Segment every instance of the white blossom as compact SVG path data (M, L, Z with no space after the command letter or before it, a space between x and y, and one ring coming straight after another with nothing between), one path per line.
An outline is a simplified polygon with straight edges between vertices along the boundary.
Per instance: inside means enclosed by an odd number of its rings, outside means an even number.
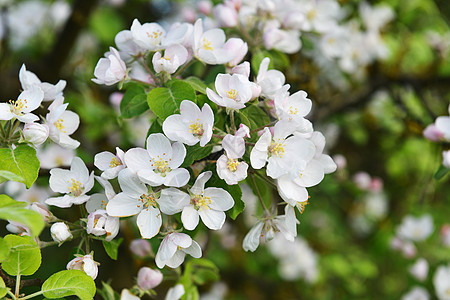
M162 240L155 258L156 265L160 268L162 268L166 265L171 268L176 268L182 264L187 253L195 258L200 258L202 254L202 250L197 242L191 239L189 235L182 233L170 233Z
M38 108L42 101L44 96L44 94L41 88L37 86L33 85L28 89L23 91L16 100L10 100L9 104L7 103L0 103L0 120L10 120L15 118L24 123L31 123L39 120L37 115L30 113Z

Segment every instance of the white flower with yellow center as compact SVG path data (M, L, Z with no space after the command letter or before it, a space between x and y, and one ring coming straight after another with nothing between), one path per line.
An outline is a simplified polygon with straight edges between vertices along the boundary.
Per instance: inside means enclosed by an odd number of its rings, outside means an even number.
M171 268L176 268L182 264L187 253L195 258L200 258L202 254L201 246L195 241L187 234L174 232L169 234L162 240L155 258L156 265L160 268L162 268L166 265Z
M168 117L164 122L162 127L165 135L171 140L183 143L190 146L197 144L199 141L201 147L205 146L210 141L212 134L214 123L214 115L212 110L208 104L204 104L201 111L193 101L185 100L180 103L180 114L175 114Z
M226 37L224 31L221 29L216 28L203 32L202 20L198 19L194 25L194 43L193 48L194 52L194 56L205 63L214 65L217 64L223 64L228 62L233 59L237 55L232 51L225 48L225 41Z
M183 168L179 168L183 162L186 155L186 150L183 144L179 142L171 144L168 138L160 133L150 135L147 139L147 149L137 148L130 149L125 153L124 160L128 168L134 173L144 182L152 186L158 186L163 184L167 186L178 187L186 185L190 177L189 172Z
M279 121L274 127L274 133L273 138L269 128L266 127L263 134L253 148L250 155L250 161L253 168L260 169L265 166L267 161L267 175L275 179L287 174L292 178L299 176L301 170L305 169L306 165L313 157L315 153L315 145L310 141L298 136L291 136L292 129L288 121Z
M106 179L112 179L116 177L120 171L126 167L124 163L124 152L120 148L116 147L116 156L112 153L106 151L96 154L94 158L94 165L103 172L101 176Z
M270 59L266 57L261 62L256 80L257 85L259 85L261 89L261 96L271 99L274 99L275 95L283 86L285 82L285 77L283 73L277 70L268 70Z
M79 157L73 158L70 170L66 170L58 168L52 169L50 171L50 175L49 184L51 189L55 192L66 194L65 196L50 198L45 201L46 204L64 208L70 207L74 204L78 205L84 203L89 200L90 196L86 195L92 188L94 184L94 175L93 171L89 176L89 172L83 161Z
M221 229L225 221L225 211L233 207L234 201L230 194L222 188L218 188L212 187L204 188L205 183L213 176L210 170L199 175L195 183L190 190L190 195L176 189L171 188L162 190L160 200L160 207L162 212L166 214L171 215L182 211L181 218L183 225L187 230L191 230L195 229L199 222L199 216L205 225L210 229L215 230Z
M208 98L215 103L220 106L226 107L234 109L240 109L245 107L245 103L249 101L252 97L252 86L249 80L244 76L240 74L218 74L215 81L215 86L217 93L212 90L208 88L206 90Z
M291 95L282 93L278 93L275 97L274 101L275 103L276 114L280 120L286 120L295 122L297 124L302 124L305 116L310 112L312 105L311 100L307 98L307 93L303 91L299 91Z
M40 119L35 115L30 112L37 109L43 100L44 94L41 88L37 86L31 86L30 89L23 91L19 96L17 100L10 100L9 103L0 103L0 120L10 120L15 118L24 123L31 123Z
M226 153L219 158L216 165L218 175L221 179L225 180L227 184L232 185L236 184L246 178L247 174L248 164L243 161L239 161L239 158L241 158L245 152L245 143L243 138L239 136L233 136L229 134L224 137L222 142L222 146Z
M56 143L66 148L73 149L77 148L80 144L79 142L73 139L69 136L76 131L79 125L79 116L75 113L71 111L66 110L68 104L63 104L64 98L60 95L49 107L49 112L46 116L46 121L49 128L49 137Z
M66 85L66 80L59 80L56 86L46 82L42 82L33 72L26 70L24 63L19 72L19 79L21 83L22 89L25 91L30 89L34 86L38 86L44 92L43 101L49 101L53 100L62 95L63 90Z
M166 34L165 30L157 23L146 23L142 24L135 18L130 29L133 39L136 44L146 50L154 51L155 50L159 50L161 47L161 43L164 38Z
M160 210L158 206L158 200L156 194L151 191L145 184L141 182L137 175L129 169L123 169L118 176L119 184L122 190L122 192L118 194L107 203L106 210L109 216L118 217L124 217L137 215L137 225L143 238L149 239L158 234L162 223L162 219Z
M164 53L164 57L159 51L154 54L152 59L153 67L156 73L165 72L168 74L173 74L181 65L185 63L188 57L188 52L185 47L179 44L175 44L168 47Z

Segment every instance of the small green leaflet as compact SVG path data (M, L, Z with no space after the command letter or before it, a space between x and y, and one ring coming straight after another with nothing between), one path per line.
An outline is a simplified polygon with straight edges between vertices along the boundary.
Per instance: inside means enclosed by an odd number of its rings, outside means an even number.
M65 270L54 274L47 279L42 286L42 290L43 294L46 298L53 299L74 295L79 297L82 300L91 300L94 296L96 291L96 287L94 282L92 278L83 272L79 270Z
M27 236L18 236L10 234L4 237L4 239L7 243L10 249L8 257L2 262L2 267L4 271L10 275L14 276L19 274L22 275L32 275L37 271L41 264L41 254L40 250L38 246L34 240Z
M8 180L20 182L24 183L28 189L37 179L39 170L40 163L36 155L36 151L34 148L24 144L21 144L14 149L8 148L0 148L0 183Z

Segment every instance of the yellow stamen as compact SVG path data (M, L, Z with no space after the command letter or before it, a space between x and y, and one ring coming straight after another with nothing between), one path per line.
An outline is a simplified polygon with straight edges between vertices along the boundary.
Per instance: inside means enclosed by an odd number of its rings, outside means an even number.
M151 162L151 166L155 168L153 172L160 173L162 177L166 176L166 173L171 171L171 169L169 166L169 165L168 161L158 156L158 158L150 161Z
M122 165L122 164L117 157L113 157L110 162L109 167L112 168Z
M66 131L62 129L66 128L65 127L63 124L63 119L58 119L58 120L54 122L54 126L59 130L64 133L66 133Z
M162 32L160 31L155 31L151 33L147 32L146 33L149 38L157 39L158 38L162 36Z
M210 209L210 207L208 205L212 203L211 199L212 198L201 195L195 195L195 197L191 198L191 202L195 207L197 210L206 209Z
M196 137L200 137L202 136L204 132L203 126L200 122L199 124L199 120L198 118L196 123L195 121L195 123L191 121L191 124L189 126L189 132L193 134Z
M151 206L156 208L157 206L156 200L153 194L142 194L139 199L139 200L142 204L142 209L147 209ZM137 207L141 208L141 205L137 205Z
M303 213L305 208L309 203L308 201L304 202L297 202L297 206L299 210L299 212L302 214Z
M281 139L278 139L278 142L276 142L272 141L270 146L268 148L269 153L272 155L278 156L278 157L282 158L284 154L285 151L284 146L285 148L286 144L281 142L284 141L284 139L280 142Z
M68 188L68 189L72 195L76 196L80 196L84 189L82 186L81 182L72 178L71 181L68 181L69 185L71 182L71 184Z
M27 100L25 99L19 99L15 100L9 100L9 102L11 106L11 112L12 112L17 115L21 115L23 114L22 111L24 108L27 108Z
M228 159L227 162L227 167L230 171L234 172L236 171L238 166L241 163L236 159Z
M209 50L211 51L215 49L211 46L211 42L209 41L205 38L203 38L202 48L205 50Z
M295 115L299 112L298 108L294 108L293 106L290 106L289 110L289 114L293 114Z
M307 19L311 21L312 20L316 17L317 14L316 10L310 10L307 14Z
M238 91L235 90L235 89L231 89L228 91L226 91L226 93L228 97L229 98L231 99L236 100L237 94L238 96Z

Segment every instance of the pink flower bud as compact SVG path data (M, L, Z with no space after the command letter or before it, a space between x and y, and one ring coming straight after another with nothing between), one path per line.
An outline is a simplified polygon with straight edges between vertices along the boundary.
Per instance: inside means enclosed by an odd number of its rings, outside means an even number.
M203 1L199 1L197 5L197 10L198 8L199 12L205 15L209 15L211 13L212 9L213 6L211 1L205 0L201 0Z
M353 180L358 187L363 190L368 190L370 186L372 180L370 175L366 172L358 172L353 176Z
M341 154L337 154L333 156L333 160L336 164L337 166L337 170L339 170L343 169L347 166L347 162L346 158L342 155Z
M163 277L162 273L158 270L154 270L145 266L138 271L137 280L137 285L144 291L155 288L157 286L162 282Z
M48 209L45 205L38 202L32 202L34 203L30 204L29 209L30 209L39 213L43 218L45 222L48 222L52 220L53 219L53 215Z
M49 128L46 124L32 123L29 123L25 124L22 132L24 137L24 140L36 146L40 145L46 141L49 135Z
M218 22L221 27L233 27L237 25L238 21L238 15L236 10L232 7L221 4L218 5L213 8L213 13Z
M428 275L429 265L426 259L422 258L419 258L415 264L411 267L409 269L410 274L418 280L420 281L424 281Z
M150 255L151 253L152 255L152 250L150 244L147 240L141 239L135 239L137 240L133 240L130 244L130 251L137 256L142 258Z
M428 125L423 132L424 137L429 140L435 142L441 140L443 137L443 133L438 129L434 123L429 125Z
M235 132L235 136L245 138L245 137L250 138L250 132L249 127L244 124L240 124L239 129Z
M395 236L395 237L392 238L390 242L390 247L395 250L401 250L404 244L403 240Z
M369 186L369 190L373 192L380 192L383 188L383 183L382 179L381 179L377 177L373 177L371 181Z
M417 253L417 249L414 244L410 242L407 242L403 244L402 249L403 255L407 258L413 258Z

